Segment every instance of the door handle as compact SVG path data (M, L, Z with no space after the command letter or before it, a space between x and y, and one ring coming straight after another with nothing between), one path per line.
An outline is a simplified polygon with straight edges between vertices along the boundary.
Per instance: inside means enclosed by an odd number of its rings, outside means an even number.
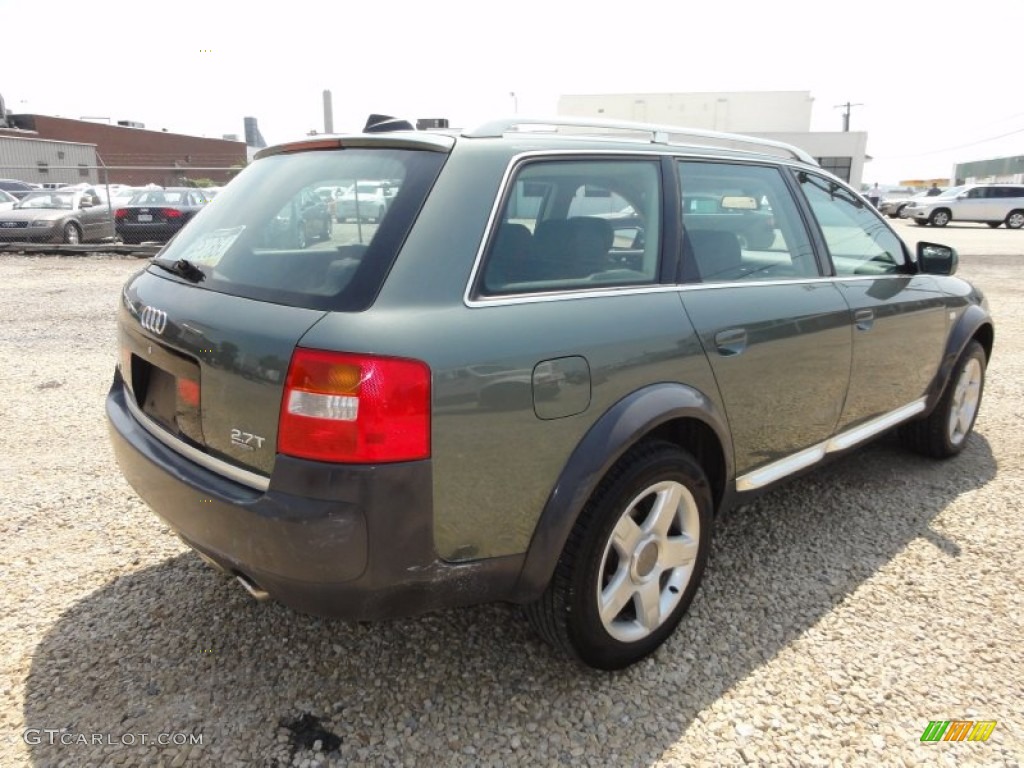
M873 327L874 317L873 309L859 309L854 314L855 323L858 330L867 331Z
M731 356L739 354L745 350L747 343L747 334L745 329L740 328L738 329L730 329L718 332L715 336L715 343L718 353L724 356Z

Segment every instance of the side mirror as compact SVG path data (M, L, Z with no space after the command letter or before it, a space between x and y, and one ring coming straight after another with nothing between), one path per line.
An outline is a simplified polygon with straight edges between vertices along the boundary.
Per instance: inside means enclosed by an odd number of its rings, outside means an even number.
M88 208L94 206L91 200L84 198L80 202L79 207L83 209Z
M958 255L954 248L938 244L923 242L918 242L916 251L919 270L922 274L951 275L955 273L958 265Z

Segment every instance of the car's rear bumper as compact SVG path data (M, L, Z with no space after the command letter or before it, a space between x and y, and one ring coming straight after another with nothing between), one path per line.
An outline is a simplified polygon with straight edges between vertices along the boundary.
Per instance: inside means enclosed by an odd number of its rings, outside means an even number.
M159 223L119 223L116 227L117 235L127 242L167 241L185 226L180 223L169 224Z
M121 377L117 376L105 402L110 434L119 466L131 486L188 544L226 571L240 575L278 601L305 612L361 620L410 615L435 609L511 598L523 560L518 556L455 564L439 560L433 546L432 482L430 461L375 465L335 465L278 456L267 491L253 490L187 459L150 434L129 409Z

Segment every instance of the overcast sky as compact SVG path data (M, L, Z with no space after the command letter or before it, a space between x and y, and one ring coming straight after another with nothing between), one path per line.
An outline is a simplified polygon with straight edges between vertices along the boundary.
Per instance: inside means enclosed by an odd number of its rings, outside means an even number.
M0 0L0 29L4 29L2 95L10 112L136 120L151 128L216 137L243 133L243 116L256 116L265 139L272 144L323 129L322 90L333 91L335 131L360 129L370 111L413 117L447 117L457 127L512 113L554 115L559 94L771 90L809 91L814 100L811 130L842 130L841 102L853 102L851 130L868 131L868 162L863 181L893 184L901 179L949 176L954 162L1024 153L1024 96L1020 84L1024 0L975 0L956 4L866 0L844 4L790 0L710 2L614 2L559 0L469 3L411 1L215 0L146 3L135 0Z

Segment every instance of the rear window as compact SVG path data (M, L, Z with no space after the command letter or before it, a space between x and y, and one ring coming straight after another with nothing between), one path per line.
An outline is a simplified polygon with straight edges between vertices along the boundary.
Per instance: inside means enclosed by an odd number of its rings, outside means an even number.
M372 303L447 155L438 152L382 148L351 148L288 153L266 157L251 164L186 226L157 257L167 263L185 259L199 267L206 277L196 285L209 290L286 305L325 310L362 311ZM364 179L391 179L395 195L387 200L384 215L370 220L345 218L317 192L325 187L360 189Z

